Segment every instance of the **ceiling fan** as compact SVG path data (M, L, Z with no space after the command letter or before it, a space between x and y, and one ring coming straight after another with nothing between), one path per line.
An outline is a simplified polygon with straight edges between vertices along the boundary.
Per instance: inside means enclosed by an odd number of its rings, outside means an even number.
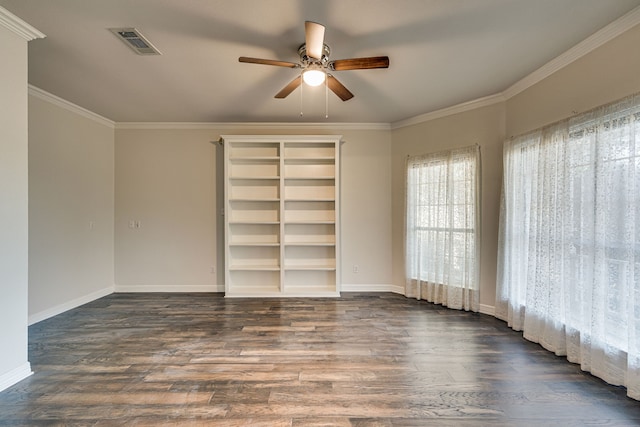
M285 98L304 82L312 86L317 86L326 81L327 87L345 102L355 96L332 75L330 71L389 68L389 58L385 56L329 60L330 48L324 42L325 27L317 22L305 21L305 43L299 47L298 52L300 59L299 63L284 61L245 57L240 57L239 62L259 64L301 69L301 74L284 87L281 91L276 94L275 98Z

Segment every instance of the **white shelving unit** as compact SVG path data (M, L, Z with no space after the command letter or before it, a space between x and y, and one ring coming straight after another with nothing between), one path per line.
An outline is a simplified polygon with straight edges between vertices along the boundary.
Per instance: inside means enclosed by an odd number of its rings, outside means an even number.
M341 135L285 135L222 135L225 157L225 291L228 297L309 296L340 296L339 185L339 147Z

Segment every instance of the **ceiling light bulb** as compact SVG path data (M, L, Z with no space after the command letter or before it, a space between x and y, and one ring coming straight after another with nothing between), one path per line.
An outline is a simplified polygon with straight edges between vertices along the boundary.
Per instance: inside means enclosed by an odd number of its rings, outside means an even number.
M318 86L324 82L326 77L325 72L318 69L310 69L303 72L303 79L306 84L310 86Z

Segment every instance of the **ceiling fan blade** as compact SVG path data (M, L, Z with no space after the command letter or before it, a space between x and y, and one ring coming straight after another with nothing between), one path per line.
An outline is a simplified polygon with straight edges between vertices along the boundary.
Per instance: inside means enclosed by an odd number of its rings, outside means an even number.
M239 57L239 62L248 63L252 63L266 65L271 65L278 66L282 67L295 68L299 67L299 64L291 62L275 60L262 59L258 58L244 57Z
M339 97L344 101L351 99L354 95L332 75L327 75L327 84L330 90L331 90Z
M335 71L350 70L366 69L389 68L389 58L386 56L381 56L377 57L371 57L357 58L345 59L330 61L329 67Z
M275 95L275 98L281 99L286 97L297 88L301 85L301 80L302 82L301 76L298 76L288 84L279 92Z
M318 23L310 21L305 21L305 30L306 52L309 57L316 59L321 59L323 51L325 27Z

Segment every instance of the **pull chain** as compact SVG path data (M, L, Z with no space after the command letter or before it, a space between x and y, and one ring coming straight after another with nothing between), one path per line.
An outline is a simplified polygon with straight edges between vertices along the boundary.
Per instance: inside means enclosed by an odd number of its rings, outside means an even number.
M302 73L301 73L299 79L300 77L300 117L303 117L303 87L304 85Z
M328 119L329 115L328 114L328 83L329 75L326 75L325 80L325 119Z

